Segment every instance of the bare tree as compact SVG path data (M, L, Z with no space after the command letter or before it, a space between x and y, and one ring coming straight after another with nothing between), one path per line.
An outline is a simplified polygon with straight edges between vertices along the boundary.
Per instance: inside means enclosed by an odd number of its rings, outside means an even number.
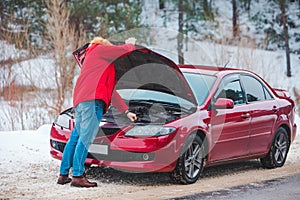
M5 119L0 120L5 120L10 123L10 127L5 127L11 130L25 129L26 119L25 120L24 115L26 108L26 103L24 100L24 96L27 92L31 85L24 86L20 82L20 77L17 77L16 69L14 71L14 66L19 66L18 64L23 61L28 59L29 55L30 56L34 57L33 53L34 51L21 52L17 47L29 47L25 45L29 36L29 22L25 20L23 21L24 23L20 25L16 23L14 16L13 10L11 13L5 13L7 21L11 22L10 26L3 25L1 29L1 39L3 40L0 47L2 55L6 55L3 60L0 61L1 75L0 77L1 81L1 86L2 94L0 93L4 100L7 104L2 111L3 115ZM1 12L1 20L2 18L4 13ZM12 53L8 54L9 50ZM9 45L9 48L6 47Z
M286 19L285 4L285 0L280 0L279 3L280 3L281 17L284 30L284 35L285 45L286 53L287 69L287 76L290 77L291 77L291 71L290 56L289 39L288 29Z
M251 4L251 0L246 0L244 1L244 5L246 9L246 10L250 11Z
M179 64L184 64L183 46L183 24L184 26L183 17L183 0L178 0L178 31L177 40L178 56L178 60Z
M65 1L55 0L51 1L47 1L46 5L47 11L47 20L46 25L48 32L48 41L53 49L53 58L55 62L55 82L57 90L57 96L55 106L53 107L57 113L61 112L61 111L66 100L72 96L73 82L77 66L72 56L71 52L78 47L79 39L80 34L84 39L83 34L76 33L81 30L77 30L69 24L70 10L66 6Z

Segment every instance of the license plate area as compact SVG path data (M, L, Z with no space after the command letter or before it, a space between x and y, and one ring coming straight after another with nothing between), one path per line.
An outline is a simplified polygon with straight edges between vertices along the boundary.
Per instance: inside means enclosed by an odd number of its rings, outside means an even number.
M108 145L96 144L91 144L89 149L88 152L92 154L95 153L95 154L108 155Z

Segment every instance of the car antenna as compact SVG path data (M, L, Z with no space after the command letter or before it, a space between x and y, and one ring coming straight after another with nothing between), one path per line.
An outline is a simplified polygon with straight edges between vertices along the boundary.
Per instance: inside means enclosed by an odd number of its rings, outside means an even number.
M224 66L223 68L226 68L230 61L228 61Z

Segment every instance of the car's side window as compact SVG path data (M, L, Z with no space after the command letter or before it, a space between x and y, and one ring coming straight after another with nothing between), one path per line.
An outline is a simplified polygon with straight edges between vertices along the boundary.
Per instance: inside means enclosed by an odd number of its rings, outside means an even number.
M241 85L239 79L234 79L230 81L222 81L224 82L220 84L220 87L218 91L215 96L215 99L222 98L226 98L231 99L234 103L236 105L245 103L245 100Z
M249 75L242 75L241 77L245 91L248 103L249 102L251 102L268 100L272 99L272 97L265 87L264 87L260 81L253 77Z
M264 92L265 94L266 100L269 100L274 99L268 90L264 87L262 88L264 88Z

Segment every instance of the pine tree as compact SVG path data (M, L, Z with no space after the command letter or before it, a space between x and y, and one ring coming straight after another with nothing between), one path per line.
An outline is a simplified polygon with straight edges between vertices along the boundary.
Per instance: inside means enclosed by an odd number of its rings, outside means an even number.
M185 63L184 62L183 46L184 35L188 36L189 32L198 33L198 27L195 26L195 22L196 23L201 20L213 20L214 18L213 9L211 5L212 1L204 0L172 0L172 2L176 5L178 13L178 29L177 42L178 58L178 62L181 64Z
M2 37L9 35L11 35L10 42L14 43L16 40L23 41L22 43L18 42L17 44L19 48L29 49L31 47L37 45L40 40L40 35L44 33L45 27L42 22L45 11L44 0L2 0L0 3L0 18L1 22L0 39L8 39Z
M79 29L83 29L89 37L93 37L97 35L100 35L104 37L109 37L113 34L132 29L141 27L140 17L142 10L139 1L119 0L106 0L102 1L88 0L68 0L67 2L69 7L71 8L71 14L70 16L71 24L75 25L77 30Z
M140 16L142 9L139 0L106 0L102 1L94 0L61 0L60 5L66 4L66 5L70 10L70 26L74 26L79 37L81 33L87 34L90 38L96 35L101 35L106 37L118 32L141 27ZM29 48L33 45L37 45L47 34L45 25L46 15L46 3L49 1L43 0L1 0L0 5L1 32L1 36L6 35L4 32L12 32L16 30L22 32L25 28L29 33L29 38L24 39L25 44L21 45L20 48Z

